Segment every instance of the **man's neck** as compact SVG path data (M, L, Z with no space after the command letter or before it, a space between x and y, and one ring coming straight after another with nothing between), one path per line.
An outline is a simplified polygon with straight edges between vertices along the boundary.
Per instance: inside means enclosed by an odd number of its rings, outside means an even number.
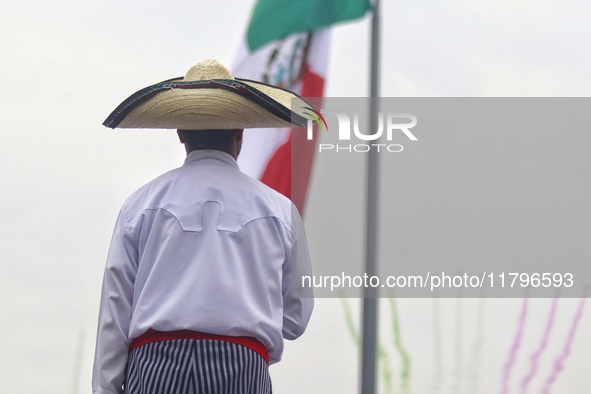
M237 156L238 156L234 149L230 149L228 148L224 149L219 147L206 147L192 148L186 145L186 147L185 145L187 155L192 152L194 151L209 150L214 150L223 152L229 154L235 160L237 160Z

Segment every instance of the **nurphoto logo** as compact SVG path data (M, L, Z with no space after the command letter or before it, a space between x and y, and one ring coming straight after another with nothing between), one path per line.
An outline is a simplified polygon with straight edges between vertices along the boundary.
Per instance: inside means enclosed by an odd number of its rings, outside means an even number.
M352 122L350 115L344 112L331 110L322 109L320 113L326 115L331 115L337 122L338 136L337 140L350 143L327 144L329 143L319 144L318 149L319 152L325 152L330 151L335 152L364 153L374 149L379 152L383 151L388 152L402 152L404 148L403 145L396 143L391 143L394 135L400 135L400 132L411 141L418 141L417 137L410 131L417 123L417 118L414 114L394 113L378 113L378 126L377 131L365 133L361 131L360 125L359 114L356 113L352 115ZM307 127L307 140L313 140L313 126L315 122L322 128L321 119L328 132L328 126L321 114L315 113L320 116L308 120ZM384 133L388 143L369 143L369 141L376 141L381 138ZM362 143L353 143L354 140L361 141L365 141Z

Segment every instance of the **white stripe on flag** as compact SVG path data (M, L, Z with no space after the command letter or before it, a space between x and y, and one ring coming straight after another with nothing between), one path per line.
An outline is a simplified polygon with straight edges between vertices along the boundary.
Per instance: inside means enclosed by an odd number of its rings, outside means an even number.
M263 81L287 88L299 94L302 90L302 81L297 79L303 64L297 64L297 57L303 49L302 44L308 33L298 33L288 37L284 40L271 42L253 53L249 53L245 40L239 50L233 73L237 77ZM285 128L281 129L251 129L245 131L243 147L238 162L242 171L257 179L261 179L264 171L268 163L279 147L286 143L290 136L290 129ZM317 31L313 34L307 53L307 65L312 72L323 79L326 74L330 35L329 28ZM271 57L275 51L275 58Z

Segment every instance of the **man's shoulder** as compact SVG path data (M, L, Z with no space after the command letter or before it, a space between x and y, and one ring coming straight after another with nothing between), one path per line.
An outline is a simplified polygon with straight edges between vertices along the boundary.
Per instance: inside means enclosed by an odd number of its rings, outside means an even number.
M241 177L248 186L247 194L248 196L248 205L253 207L255 212L258 212L260 216L270 217L270 216L278 218L289 228L291 224L292 211L293 205L289 198L260 181L251 177L246 174L241 172Z
M271 200L284 207L289 208L292 203L290 199L284 195L260 181L249 176L249 175L242 173L244 177L248 179L252 184L253 188L255 188L260 194L265 196Z
M129 225L134 221L138 214L147 209L157 209L162 201L157 197L167 192L166 191L174 180L181 167L167 171L139 187L126 198L121 208L121 210Z

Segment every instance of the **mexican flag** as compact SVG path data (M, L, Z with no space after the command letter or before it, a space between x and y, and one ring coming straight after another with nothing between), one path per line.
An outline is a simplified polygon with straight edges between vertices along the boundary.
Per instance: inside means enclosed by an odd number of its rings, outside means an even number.
M325 83L330 39L330 26L339 22L362 17L370 7L370 0L258 0L253 11L246 35L239 51L233 73L237 77L261 81L291 90L306 98L316 98L312 101L319 109ZM245 129L243 146L238 162L242 171L261 181L290 198L303 214L316 145L315 141L308 141L304 130L287 129ZM297 156L292 159L292 152L296 152Z

